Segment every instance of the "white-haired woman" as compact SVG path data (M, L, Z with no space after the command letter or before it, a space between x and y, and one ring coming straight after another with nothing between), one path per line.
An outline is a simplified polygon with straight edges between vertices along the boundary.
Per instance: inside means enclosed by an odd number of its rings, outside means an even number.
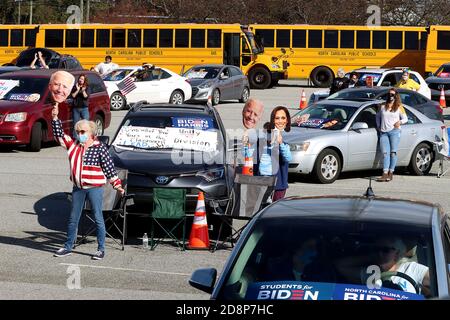
M343 68L339 68L337 72L337 77L335 77L330 89L330 95L343 89L348 88L349 79L345 77L345 72Z

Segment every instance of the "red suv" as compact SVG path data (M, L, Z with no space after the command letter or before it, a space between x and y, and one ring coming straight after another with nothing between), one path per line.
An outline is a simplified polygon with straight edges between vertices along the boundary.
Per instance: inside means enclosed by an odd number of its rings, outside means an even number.
M0 80L11 80L2 83L17 83L12 89L2 96L0 84L0 145L28 145L29 151L39 151L43 142L54 140L51 128L51 113L52 107L49 94L48 86L51 75L58 70L39 69L13 72L2 74ZM109 95L101 77L95 72L83 70L70 70L77 80L79 75L86 74L89 81L90 94L88 102L90 117L98 126L98 135L103 134L104 129L109 127L111 119ZM73 124L70 100L59 105L59 116L66 134L71 134Z

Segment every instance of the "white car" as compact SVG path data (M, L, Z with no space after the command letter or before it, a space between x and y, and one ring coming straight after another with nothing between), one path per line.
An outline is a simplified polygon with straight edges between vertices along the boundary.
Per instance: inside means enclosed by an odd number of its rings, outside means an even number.
M145 99L148 103L162 103L181 104L190 99L192 94L192 88L185 78L167 69L158 67L152 67L146 70L141 67L134 66L128 67L121 67L110 72L103 77L110 99L110 109L115 111L123 109L128 105L135 103ZM130 82L123 81L130 78ZM122 81L123 86L119 85Z

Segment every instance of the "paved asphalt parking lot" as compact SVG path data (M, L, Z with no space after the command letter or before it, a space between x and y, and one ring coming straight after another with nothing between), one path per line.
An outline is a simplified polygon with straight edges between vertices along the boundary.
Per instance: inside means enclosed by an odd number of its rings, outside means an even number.
M96 242L91 242L76 248L71 256L63 258L54 258L52 253L61 246L65 238L66 225L71 205L66 195L72 191L68 175L68 163L65 151L61 147L47 146L38 153L30 153L21 148L11 150L0 148L0 299L168 299L172 300L207 299L208 295L189 286L188 279L195 269L203 267L215 267L220 272L230 252L227 248L213 253L206 251L182 251L170 246L158 246L155 251L145 251L137 243L127 245L125 251L118 249L111 240L107 239L106 259L99 261L92 261L89 256L96 251ZM400 174L390 183L373 183L373 189L376 195L422 200L441 204L445 210L450 210L450 177L436 178L437 164L436 162L429 176L419 177ZM344 174L332 185L320 185L293 175L287 195L300 195L304 196L333 194L360 195L367 189L369 176L378 176L378 171ZM253 90L250 95L261 100L265 103L264 121L268 120L272 108L280 104L288 106L293 113L298 107L301 92L304 88L308 99L311 92L318 89L309 88L296 81L281 81L279 87L260 91ZM231 101L217 106L226 127L232 129L241 128L241 112L243 104ZM112 112L112 126L105 131L112 137L126 111Z

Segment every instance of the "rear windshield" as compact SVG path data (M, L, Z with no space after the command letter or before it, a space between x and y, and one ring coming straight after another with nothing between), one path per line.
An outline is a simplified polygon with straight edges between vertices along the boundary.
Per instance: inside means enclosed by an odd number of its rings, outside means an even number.
M187 71L183 76L189 79L211 79L216 78L219 73L221 68L217 67L194 67Z
M119 81L123 80L126 76L132 72L134 70L126 69L116 69L107 74L103 76L103 80L106 81Z
M316 129L337 130L343 129L356 111L358 108L341 105L329 105L320 103L322 104L315 104L299 112L293 116L291 126L296 127L312 128Z
M415 226L386 223L339 220L285 218L262 220L257 221L232 267L218 299L243 299L260 300L273 299L306 300L419 300L437 296L437 288L432 239L428 229ZM390 271L397 270L395 274Z
M36 102L42 99L48 87L49 79L45 78L36 78L14 77L7 77L9 78L0 79L0 99L5 100L11 100Z
M355 89L348 89L346 90L342 90L335 93L329 96L327 99L332 100L340 99L341 100L363 99L367 98L368 99L372 99L376 97L380 92L378 91L366 91Z
M443 65L437 70L436 75L438 77L442 77L449 78L450 76L450 65Z

